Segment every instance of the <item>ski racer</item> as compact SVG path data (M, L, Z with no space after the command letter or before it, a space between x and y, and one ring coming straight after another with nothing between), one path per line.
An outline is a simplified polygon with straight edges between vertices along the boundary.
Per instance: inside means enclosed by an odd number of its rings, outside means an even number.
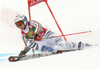
M33 21L28 21L26 16L22 14L19 14L15 17L14 22L15 20L15 24L17 27L18 28L21 30L21 36L25 44L25 46L24 50L20 52L19 56L22 57L24 55L32 48L35 50L43 51L47 51L51 52L55 50L53 48L56 46L60 46L67 50L75 50L80 49L84 46L82 46L82 42L76 42L78 43L74 42L65 42L61 37L46 39L42 39L45 38L51 37L55 36L54 32L51 31L43 27L39 22L32 20Z

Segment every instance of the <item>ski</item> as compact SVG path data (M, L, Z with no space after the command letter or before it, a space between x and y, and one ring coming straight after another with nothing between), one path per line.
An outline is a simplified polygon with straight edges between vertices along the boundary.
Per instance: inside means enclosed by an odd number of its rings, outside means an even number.
M13 62L25 60L38 58L52 55L60 54L64 52L77 51L75 50L56 50L58 51L49 52L45 52L37 54L29 54L22 57L16 56L11 56L7 59L11 62ZM99 45L91 45L87 43L85 45L84 43L84 48L83 49L79 49L77 50L82 50L87 49L98 46Z
M49 52L45 53L33 54L26 55L22 57L16 56L11 56L7 59L11 62L13 62L25 60L38 58L48 56L53 55L60 54L64 52L75 51L73 50L59 50L56 52Z

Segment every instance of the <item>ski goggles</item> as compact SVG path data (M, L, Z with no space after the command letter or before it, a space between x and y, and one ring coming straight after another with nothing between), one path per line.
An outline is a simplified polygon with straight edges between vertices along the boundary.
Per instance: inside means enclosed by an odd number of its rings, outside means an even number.
M16 23L16 26L19 27L23 25L23 23L24 22L20 21Z

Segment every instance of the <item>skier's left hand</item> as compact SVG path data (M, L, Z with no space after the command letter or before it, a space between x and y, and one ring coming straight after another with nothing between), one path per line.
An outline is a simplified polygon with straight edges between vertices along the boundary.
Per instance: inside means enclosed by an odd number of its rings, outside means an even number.
M21 51L19 54L19 57L24 57L26 53L25 51Z

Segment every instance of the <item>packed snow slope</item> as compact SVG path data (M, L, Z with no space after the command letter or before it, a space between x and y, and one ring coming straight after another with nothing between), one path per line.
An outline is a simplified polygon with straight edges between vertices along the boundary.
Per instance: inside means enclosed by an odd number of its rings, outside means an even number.
M48 0L48 4L49 4L51 9L55 16L64 34L77 33L77 32L92 31L91 33L81 34L77 35L67 36L66 37L68 41L79 41L86 42L91 44L95 47L79 51L70 52L57 55L50 56L46 57L42 57L37 59L33 59L22 61L16 62L14 63L7 61L7 58L11 55L17 55L22 49L23 51L24 46L23 42L20 36L20 31L15 25L13 20L17 13L18 14L23 14L27 16L28 18L28 13L27 0L6 0L0 0L0 68L3 69L22 69L20 68L26 69L30 68L31 69L100 69L100 8L100 1L98 0ZM43 2L35 6L31 7L31 14L32 20L35 20L39 22L45 27L51 30L57 34L57 35L61 35L56 25L54 20L51 15L45 3Z

